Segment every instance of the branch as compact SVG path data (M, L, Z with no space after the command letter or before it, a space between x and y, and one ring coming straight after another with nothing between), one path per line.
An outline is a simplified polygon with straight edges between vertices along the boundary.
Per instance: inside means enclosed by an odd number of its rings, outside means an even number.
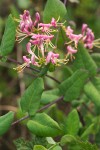
M6 59L12 62L17 64L22 65L22 63L11 58L8 58ZM53 77L49 75L46 74L46 78L47 77L55 81L56 83L60 84L60 81L59 81ZM27 67L26 65L26 69L27 68L34 71L39 73L41 71L39 70L31 67ZM0 56L1 59L3 57L1 56ZM35 76L36 76L36 75L35 74Z
M39 112L40 112L48 108L54 104L62 100L63 98L63 96L60 97L54 101L46 105L38 110L36 111ZM24 120L29 118L31 116L28 115L12 123L12 126Z
M95 115L93 111L84 103L83 102L83 106L93 115Z
M7 105L0 105L0 110L4 110L17 112L17 108L13 106Z
M64 0L64 4L66 7L67 1L67 0Z

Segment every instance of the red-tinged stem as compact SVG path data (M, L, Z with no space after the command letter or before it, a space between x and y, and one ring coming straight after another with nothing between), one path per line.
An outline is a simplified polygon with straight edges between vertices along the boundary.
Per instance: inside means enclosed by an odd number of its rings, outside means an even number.
M55 104L63 99L63 96L60 97L54 101L46 105L38 110L37 112L40 112L48 108L54 104ZM31 116L28 115L12 123L12 126L17 124L22 121L27 119Z
M67 1L67 0L64 0L64 4L66 7Z

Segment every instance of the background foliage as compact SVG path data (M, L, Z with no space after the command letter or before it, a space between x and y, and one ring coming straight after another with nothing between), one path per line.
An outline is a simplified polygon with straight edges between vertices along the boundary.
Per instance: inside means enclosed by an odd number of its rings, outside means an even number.
M58 83L46 77L44 78L45 84L44 86L41 78L35 82L40 84L37 95L41 96L42 93L40 104L37 104L35 100L30 102L31 103L35 103L36 109L41 105L42 106L51 102L58 98L59 96L64 95L64 101L61 101L49 108L44 113L38 114L27 123L27 120L15 125L11 127L9 131L0 138L0 149L14 150L15 149L21 150L22 145L24 149L30 149L31 150L34 145L34 150L45 149L51 145L56 145L51 149L56 150L61 150L60 146L55 144L55 141L60 141L60 145L66 150L68 149L71 150L78 149L93 150L97 150L96 146L89 143L96 144L100 148L100 85L100 77L99 73L100 69L100 50L95 48L90 54L79 44L79 51L76 55L75 61L71 62L66 66L56 69L54 73L49 72L49 74L57 78L61 83L58 87ZM23 9L28 9L31 13L33 17L36 11L40 12L44 22L48 22L50 17L54 14L56 15L60 13L62 20L65 19L79 32L81 28L82 23L87 23L93 30L95 34L96 39L100 37L100 5L99 0L84 0L76 1L72 2L71 0L67 1L67 16L65 16L66 12L65 6L62 10L62 5L57 4L57 0L48 0L47 6L45 9L46 0L5 0L1 0L0 3L0 42L1 40L0 55L6 56L0 61L0 116L5 114L8 116L7 125L6 129L8 129L11 124L14 114L10 112L6 114L8 111L13 111L17 113L16 118L17 119L21 118L29 112L30 115L34 114L36 111L31 111L31 105L30 103L29 109L26 110L26 98L23 94L26 88L28 87L27 92L27 96L29 96L32 89L35 85L30 84L33 82L35 73L28 70L25 71L25 74L17 74L12 68L16 66L16 64L6 61L7 57L6 55L9 53L11 48L14 47L12 53L8 56L18 61L22 61L22 55L24 52L25 46L24 42L18 46L17 42L15 45L6 38L2 38L5 28L5 24L12 26L11 30L6 30L5 35L10 35L13 42L14 38L15 26L11 18L14 17L19 18L19 13L23 13ZM58 38L58 46L62 49L63 38ZM0 120L0 129L5 126L2 122L6 116L3 116ZM32 135L25 126L26 122L29 130L37 136ZM52 12L52 7L54 7L54 3L59 6L54 8L55 12ZM46 137L50 136L55 136L60 135L53 139ZM0 134L1 135L7 131L0 130ZM46 118L47 122L40 119L42 118ZM42 134L44 134L43 138L38 137ZM43 93L43 87L47 90ZM22 94L22 100L20 104L20 98ZM12 16L7 17L11 12ZM21 106L23 113L18 106ZM78 140L79 136L83 141ZM14 143L13 142L14 139L18 139ZM45 10L44 16L43 13L44 7ZM42 132L43 133L38 129L42 128ZM34 98L34 93L32 94L33 98ZM43 127L47 125L45 128L45 131ZM10 48L6 45L10 45ZM63 137L60 136L62 133ZM90 142L85 142L88 140ZM50 127L47 126L50 124ZM8 47L6 51L6 47ZM48 117L52 117L52 119ZM61 128L63 129L61 132ZM57 121L58 123L54 122Z

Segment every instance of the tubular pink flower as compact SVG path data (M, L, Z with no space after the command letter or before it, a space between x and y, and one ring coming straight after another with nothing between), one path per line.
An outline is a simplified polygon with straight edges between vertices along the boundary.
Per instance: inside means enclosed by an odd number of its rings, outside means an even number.
M77 45L80 39L83 37L82 34L77 35L75 34L70 34L69 37L71 40L72 41L76 42L75 43L75 47L77 47Z
M88 42L92 42L94 39L94 34L91 29L87 28L86 37L86 41Z
M35 52L32 52L31 47L31 43L29 41L29 44L28 42L26 46L27 52L33 56L34 54L35 58L39 58L33 53Z
M37 12L35 15L37 21L39 22L40 20L40 14Z
M44 57L44 46L42 40L41 43L39 47L40 47L40 50L43 57Z
M41 23L39 23L38 26L42 28L42 32L46 32L49 31L50 27L53 26L49 23L47 24Z
M37 24L40 20L40 14L37 12L35 15L35 16L34 26L38 25Z
M69 25L66 30L66 35L67 35L69 39L75 43L75 46L76 48L79 41L83 36L82 34L76 35L77 34L73 34L73 31Z
M57 27L57 22L54 17L53 19L52 17L51 24L53 27Z
M37 66L39 66L38 62L35 61L35 56L36 55L32 54L31 59L26 57L27 56L23 56L23 59L26 64L26 66L28 66L29 68L30 64Z
M31 58L31 62L34 66L35 65L37 64L35 60L35 56L36 55L32 54Z
M29 41L26 46L27 52L32 55L33 53L31 49L31 43Z
M83 38L84 46L87 48L92 49L93 48L94 34L90 28L86 28L86 31L84 31L84 35L85 34Z
M57 60L57 59L59 56L59 54L56 54L51 51L50 51L47 56L46 58L46 62L49 63L51 62L52 64L56 64Z
M82 34L83 36L88 26L87 24L83 24L82 27Z
M30 40L30 42L34 45L38 45L36 46L40 45L40 39L35 39L37 40Z
M42 23L39 23L39 27L45 27L50 28L51 26L51 24L50 23L46 24Z
M73 47L69 45L68 47L67 45L67 47L68 54L72 54L70 55L77 53L77 50L73 48Z
M54 36L55 35L51 35L37 34L33 34L32 38L31 36L32 40L29 41L32 43L32 44L37 46L43 57L44 57L45 45L47 45L51 44L51 40Z
M39 67L39 66L38 62L35 61L35 57L34 53L31 57L31 64Z
M33 39L37 39L50 40L54 37L54 35L50 35L38 34L34 34L31 38Z
M73 32L73 31L69 25L66 30L66 34L69 38L70 34L72 34Z
M27 65L28 67L31 62L31 60L25 56L23 56L24 63L25 62Z
M29 11L25 10L23 15L20 15L20 19L21 19L20 23L19 27L20 25L20 29L21 31L26 33L29 34L32 28L33 23L31 19L31 17Z

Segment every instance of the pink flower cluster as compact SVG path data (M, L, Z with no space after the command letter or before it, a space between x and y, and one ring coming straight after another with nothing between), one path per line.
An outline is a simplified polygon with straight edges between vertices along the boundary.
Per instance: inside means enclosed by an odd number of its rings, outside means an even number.
M45 65L46 65L49 63L51 63L56 66L61 64L62 63L64 64L68 62L68 58L70 55L71 59L73 58L73 54L77 53L77 48L78 44L80 41L83 42L85 47L90 49L93 48L94 36L94 35L91 29L85 24L82 25L82 33L80 34L74 34L74 30L69 26L65 27L64 24L65 23L59 23L59 18L56 22L55 18L52 18L50 23L47 24L43 23L40 22L40 16L38 12L35 15L35 20L33 21L30 15L29 11L25 10L23 14L24 15L20 15L19 25L17 29L16 38L17 41L20 42L24 40L24 39L28 37L29 40L27 44L26 43L27 54L28 55L24 56L23 55L24 65L22 65L22 69L26 67L24 66L29 66L30 64L34 65L38 67ZM67 51L64 59L59 59L60 55L54 51L56 51L56 46L53 45L52 40L54 37L54 32L58 32L58 28L60 28L60 27L63 29L66 35L66 40L70 40L64 43L67 44L67 48L66 46Z
M82 32L84 45L86 48L92 49L93 48L94 36L94 35L91 29L87 27L89 26L87 24L83 24L82 28Z
M64 61L65 64L65 60L62 61L62 58L60 62L59 55L59 54L55 52L56 47L53 45L52 40L54 37L53 32L57 32L57 28L62 25L62 23L58 23L54 18L52 18L50 23L46 24L38 22L40 21L40 16L38 12L35 15L35 19L36 20L32 21L29 11L25 10L23 15L20 15L20 22L18 28L17 27L16 40L19 42L23 41L26 37L29 37L29 40L27 44L26 43L27 55L25 56L23 56L24 64L21 66L23 70L26 67L24 66L29 66L31 64L39 67L43 65L47 65L48 63L52 63L54 65L58 65ZM16 68L20 70L22 69ZM51 50L48 50L49 49Z
M77 53L77 48L79 41L83 42L84 43L84 47L89 48L87 49L92 49L93 48L94 38L94 34L90 28L89 29L87 24L83 24L82 27L82 33L77 35L72 32L74 32L72 28L69 26L68 26L66 30L65 30L67 38L71 40L65 44L68 44L67 49L68 53L71 57L72 60L72 54Z

